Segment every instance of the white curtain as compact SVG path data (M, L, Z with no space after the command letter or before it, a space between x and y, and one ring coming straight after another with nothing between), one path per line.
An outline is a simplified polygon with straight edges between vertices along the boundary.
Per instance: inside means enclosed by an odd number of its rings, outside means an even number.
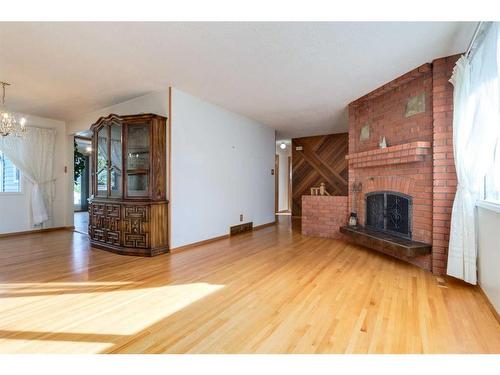
M27 127L27 131L25 137L18 137L12 136L0 137L0 149L16 166L22 173L33 185L31 196L32 224L39 225L51 219L52 207L52 203L54 199L54 178L53 169L56 131L53 129L48 129L33 127Z
M499 28L497 23L492 23L485 32L483 40L470 60L463 55L457 62L450 82L454 85L453 140L455 162L458 181L457 190L453 206L447 269L447 274L464 280L475 285L477 281L476 261L477 257L476 226L476 211L475 206L476 200L483 198L484 180L487 171L491 168L494 158L495 145L500 129L500 97L498 55Z

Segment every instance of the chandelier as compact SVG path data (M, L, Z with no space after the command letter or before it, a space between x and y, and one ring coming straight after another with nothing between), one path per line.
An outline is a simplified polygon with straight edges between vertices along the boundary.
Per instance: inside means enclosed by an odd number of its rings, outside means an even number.
M23 117L19 118L16 114L8 111L5 106L6 86L9 86L11 84L4 82L0 82L2 86L2 104L0 108L0 136L4 136L13 135L18 137L23 136L26 132L26 119Z

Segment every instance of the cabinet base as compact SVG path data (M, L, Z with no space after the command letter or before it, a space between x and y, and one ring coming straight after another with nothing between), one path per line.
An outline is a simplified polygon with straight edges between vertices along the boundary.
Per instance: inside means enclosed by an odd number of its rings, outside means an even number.
M121 255L137 256L148 257L152 257L170 252L168 247L152 248L137 248L123 247L109 244L105 244L90 239L91 248L92 247L100 249L115 253Z

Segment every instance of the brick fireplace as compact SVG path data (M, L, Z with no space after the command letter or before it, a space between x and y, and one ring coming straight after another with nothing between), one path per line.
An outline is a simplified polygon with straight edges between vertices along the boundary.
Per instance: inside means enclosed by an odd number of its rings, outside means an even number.
M394 208L394 196L408 198L408 219L406 231L395 229L394 223L389 223L389 231L403 238L402 242L407 248L405 254L390 248L378 250L438 274L445 274L452 206L456 187L456 179L452 143L453 89L449 81L455 63L459 55L434 60L415 69L373 91L349 104L349 144L347 157L348 165L348 191L347 204L340 198L327 200L322 197L303 197L303 234L337 238L351 238L339 232L338 223L345 220L346 212L357 212L359 224L365 228L367 198L376 195L384 197L384 212ZM388 147L381 148L379 144L384 137ZM378 226L387 225L387 217L385 223L378 222Z
M444 274L452 204L456 186L456 178L453 160L452 139L452 87L448 80L451 75L454 64L458 56L452 56L425 64L413 70L349 104L349 153L347 157L349 164L349 212L357 212L359 223L365 227L366 219L367 197L377 192L393 192L411 198L410 236L412 240L432 245L432 253L411 257L392 255L438 274ZM388 146L383 149L378 145L384 136ZM358 191L353 191L353 186L358 186Z

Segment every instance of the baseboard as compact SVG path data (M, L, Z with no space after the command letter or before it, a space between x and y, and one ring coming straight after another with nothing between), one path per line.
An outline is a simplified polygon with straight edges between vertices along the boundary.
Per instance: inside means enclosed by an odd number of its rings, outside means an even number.
M74 226L61 226L57 227L54 227L37 229L24 231L16 232L4 233L0 234L0 238L1 238L24 235L33 234L37 234L47 232L62 230L74 230Z
M274 221L264 224L263 224L253 227L252 231L258 230L271 226L276 225L277 221L276 218Z
M486 294L480 286L478 283L477 288L484 299L489 308L495 317L495 318L500 325L500 316Z
M224 235L208 239L196 242L178 247L170 249L170 253L175 253L189 249L200 246L204 245L221 240L226 239L230 237L229 234L225 234L227 235Z
M231 235L227 234L225 235L224 235L205 240L174 248L170 249L170 253L176 253L193 248L204 245L221 240L229 238L230 236ZM252 231L254 231L262 229L271 226L276 225L277 221L275 219L275 221L253 227Z

